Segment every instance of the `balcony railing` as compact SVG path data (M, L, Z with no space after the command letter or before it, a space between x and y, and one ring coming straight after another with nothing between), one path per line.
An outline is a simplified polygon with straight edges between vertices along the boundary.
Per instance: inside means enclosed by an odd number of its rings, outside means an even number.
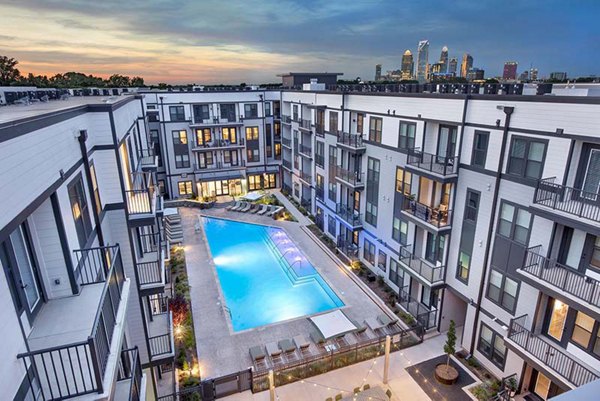
M353 227L358 227L362 226L362 215L354 210L354 209L346 205L340 203L336 205L336 214L345 221Z
M156 153L155 155L154 149L141 149L139 157L139 166L142 171L146 171L151 170L157 167L158 163L158 159Z
M284 167L289 170L292 170L292 165L291 161L284 159L282 159L282 163L283 167Z
M164 264L162 260L158 260L154 261L137 263L137 267L139 283L140 286L153 286L160 285L164 283ZM159 259L163 258L162 251L159 254Z
M145 401L140 398L143 390L141 386L142 378L143 375L140 360L138 348L137 347L121 351L121 356L119 359L119 366L117 370L117 381L114 400L117 401Z
M173 353L173 327L172 312L169 312L168 317L168 332L163 334L152 336L148 338L150 348L150 352L151 358L160 359Z
M160 235L157 233L149 233L147 234L140 234L140 250L143 255L154 252L158 251L160 244Z
M134 215L149 214L156 212L157 193L150 173L139 173L132 176L132 184L133 188L125 191L125 196L129 215L136 216Z
M409 293L409 286L406 286L399 289L398 303L411 315L412 315L419 324L426 329L429 329L435 327L437 322L437 310L426 306L422 303L412 297Z
M281 116L281 120L282 122L287 124L291 124L291 117L288 115L286 115L282 114Z
M311 128L311 121L306 119L302 119L301 121L300 119L300 128L302 128L306 130L310 130Z
M359 250L358 246L338 235L337 240L337 248L351 261L355 261L359 260Z
M557 262L555 259L550 259L540 255L541 245L527 249L524 265L522 268L523 271L535 277L543 282L551 285L579 299L584 303L600 308L600 282L594 279ZM536 280L537 284L541 282Z
M420 276L431 285L442 282L444 277L445 266L436 266L429 262L411 253L406 246L400 247L400 253L399 261L407 268L418 274Z
M324 188L322 187L317 187L319 186L315 187L315 194L316 198L321 199L319 200L324 200Z
M312 208L312 203L310 199L302 198L301 197L300 204L300 205L306 209L310 210L311 206Z
M407 212L415 217L436 227L441 228L449 226L451 222L451 215L452 211L448 209L446 205L440 205L436 207L431 207L420 203L413 199L405 197L403 201L403 211Z
M193 150L209 150L217 148L224 148L243 147L245 144L245 138L240 138L233 142L229 140L221 139L213 139L209 141L202 143L196 143Z
M324 155L319 154L315 154L315 164L320 167L323 168L324 166Z
M310 172L307 172L300 170L299 173L300 178L310 185L312 184L312 176Z
M300 144L298 149L300 154L302 154L310 157L312 152L312 146L310 145Z
M325 132L324 125L322 124L315 124L315 134L320 137L324 137L325 136Z
M555 183L556 177L539 180L534 195L534 203L542 205L574 216L580 218L584 218L596 222L600 222L600 194L586 191L561 185Z
M411 166L443 176L447 176L457 174L458 168L458 157L447 157L434 155L429 153L423 152L418 149L412 149L409 153L407 163Z
M74 251L77 260L76 277L79 284L85 286L104 283L100 293L96 313L91 327L91 331L86 340L32 351L17 355L18 359L22 359L32 393L40 393L39 398L45 400L61 400L93 393L102 393L104 389L103 377L106 371L125 279L119 245L78 250Z
M363 142L362 135L356 134L343 133L339 133L337 137L337 142L351 148L356 149L365 149L366 147Z
M291 138L282 137L281 140L282 145L287 147L290 148L291 148L292 141Z
M202 172L224 169L224 170L231 169L238 169L245 166L246 164L245 160L238 160L238 164L230 163L225 163L221 161L213 162L212 164L208 164L203 166L201 166L197 163L194 164L194 171L198 172Z
M335 171L335 176L339 179L349 184L354 187L364 186L364 174L361 172L351 171L340 166L336 166Z
M570 355L548 341L546 341L539 335L533 334L526 326L528 316L524 315L511 320L508 334L508 338L540 362L544 366L556 372L567 381L577 387L598 379L600 376L576 360Z

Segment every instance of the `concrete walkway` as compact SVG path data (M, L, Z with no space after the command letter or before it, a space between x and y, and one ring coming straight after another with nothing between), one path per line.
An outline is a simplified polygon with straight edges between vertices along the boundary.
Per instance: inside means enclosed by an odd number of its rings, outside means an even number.
M279 200L298 221L299 224L305 226L309 225L314 224L311 220L302 214L289 199L278 190L276 190L269 192L273 195Z

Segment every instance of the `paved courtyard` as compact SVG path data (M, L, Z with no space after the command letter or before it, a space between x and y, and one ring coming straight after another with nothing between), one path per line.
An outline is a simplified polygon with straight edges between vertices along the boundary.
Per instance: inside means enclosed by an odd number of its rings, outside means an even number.
M384 309L391 313L376 295L348 271L333 257L319 246L309 234L304 226L310 222L304 218L298 222L276 221L271 218L252 214L232 212L228 211L222 205L208 210L180 208L184 238L184 246L190 287L193 314L201 373L203 379L218 377L246 369L252 365L248 349L253 346L260 345L303 334L307 337L313 325L304 317L240 332L233 333L228 314L223 307L223 298L214 265L208 251L202 231L197 231L198 216L202 214L282 227L327 281L344 303L343 311L350 318L362 323L366 318L378 316Z

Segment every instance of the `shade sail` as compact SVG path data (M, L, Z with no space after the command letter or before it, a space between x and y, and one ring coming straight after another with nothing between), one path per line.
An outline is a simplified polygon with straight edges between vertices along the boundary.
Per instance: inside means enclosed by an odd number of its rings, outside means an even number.
M309 318L316 327L321 333L325 339L336 337L352 331L356 330L356 326L349 320L341 310L335 310L335 311L316 316Z
M240 198L246 200L251 201L255 201L263 197L264 195L264 193L254 192L250 192Z

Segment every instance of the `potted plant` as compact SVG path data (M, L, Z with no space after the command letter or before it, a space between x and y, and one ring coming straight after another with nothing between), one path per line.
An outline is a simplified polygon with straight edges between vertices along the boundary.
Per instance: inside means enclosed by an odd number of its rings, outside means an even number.
M505 381L505 387L507 391L508 391L511 398L515 396L517 391L518 384L516 378L517 377L512 376Z

